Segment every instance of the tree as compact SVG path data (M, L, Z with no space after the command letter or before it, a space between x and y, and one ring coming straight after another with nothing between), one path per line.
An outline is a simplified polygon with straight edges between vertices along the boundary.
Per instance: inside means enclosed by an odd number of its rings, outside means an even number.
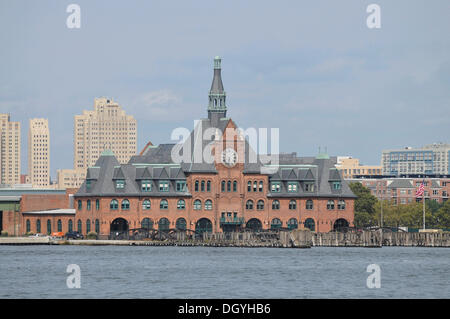
M355 201L354 208L355 212L354 219L354 225L357 227L366 227L375 226L377 223L377 219L375 215L375 205L378 201L376 197L372 195L369 189L358 182L353 182L348 185L352 191L357 197Z
M450 201L447 200L437 212L435 215L435 219L436 227L443 228L450 228Z

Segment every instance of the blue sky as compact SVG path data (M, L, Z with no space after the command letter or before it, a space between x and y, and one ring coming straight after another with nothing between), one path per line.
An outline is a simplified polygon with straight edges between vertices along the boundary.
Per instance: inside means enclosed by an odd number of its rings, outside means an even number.
M0 112L10 112L13 121L22 121L22 174L27 172L27 141L28 119L35 117L48 118L51 132L51 167L53 179L57 168L71 168L73 164L73 116L93 107L93 98L103 96L111 97L138 120L138 151L150 140L155 144L170 142L171 130L177 127L193 128L193 120L206 116L207 96L211 84L213 59L217 55L222 56L222 74L228 102L228 114L242 128L257 127L280 127L280 150L306 156L317 154L319 146L327 147L329 155L349 155L359 158L366 164L379 164L382 149L422 145L435 142L450 142L450 1L440 1L263 1L166 1L12 1L0 0ZM368 29L366 25L366 6L375 2L381 6L381 29ZM66 7L73 2L81 6L81 29L68 29Z

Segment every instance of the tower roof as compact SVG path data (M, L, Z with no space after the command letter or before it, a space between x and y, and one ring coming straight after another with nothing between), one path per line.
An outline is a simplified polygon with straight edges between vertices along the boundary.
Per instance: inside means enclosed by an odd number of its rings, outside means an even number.
M210 94L223 94L225 93L221 76L221 58L217 56L216 56L214 60L214 75L210 91Z

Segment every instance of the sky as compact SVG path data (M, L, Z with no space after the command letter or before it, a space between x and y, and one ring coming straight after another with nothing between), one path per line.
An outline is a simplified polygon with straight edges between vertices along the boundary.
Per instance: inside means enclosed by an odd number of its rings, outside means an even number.
M27 173L27 142L28 122L29 118L48 118L50 130L51 174L56 179L56 168L73 168L73 116L93 108L94 97L111 97L138 120L138 153L149 140L154 144L169 143L172 130L178 127L193 128L194 120L207 116L208 92L212 81L214 56L222 56L222 77L227 96L228 115L242 128L280 128L280 152L296 152L300 156L313 156L326 147L329 155L358 157L364 165L380 164L382 150L408 146L417 147L436 142L450 142L450 1L317 0L313 1L216 0L144 1L56 0L24 1L0 0L0 113L11 113L11 120L22 122L21 160L23 174ZM77 3L81 9L81 24L79 29L69 29L66 24L68 4ZM381 28L368 29L366 7L374 2L380 6Z

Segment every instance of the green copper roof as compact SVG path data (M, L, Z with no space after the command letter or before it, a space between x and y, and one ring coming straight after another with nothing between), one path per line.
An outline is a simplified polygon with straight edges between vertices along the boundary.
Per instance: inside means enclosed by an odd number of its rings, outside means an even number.
M102 153L101 156L114 156L114 153L110 150L109 149L105 149Z
M328 159L330 158L328 154L326 153L319 153L316 157L316 159Z

